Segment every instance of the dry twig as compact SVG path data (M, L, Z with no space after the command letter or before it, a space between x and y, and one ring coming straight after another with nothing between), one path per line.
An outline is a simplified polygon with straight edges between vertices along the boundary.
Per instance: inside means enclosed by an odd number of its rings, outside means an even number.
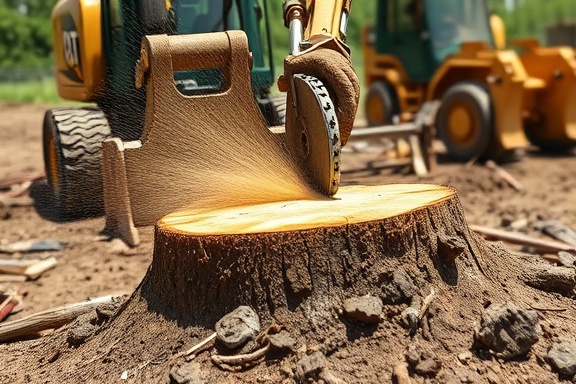
M230 356L222 355L212 355L211 358L212 362L220 367L220 368L228 370L237 370L236 366L237 367L245 367L257 363L261 358L265 356L269 348L270 344L268 342L265 346L255 351L250 353Z
M173 360L174 359L184 356L189 356L194 354L197 352L202 350L212 344L212 343L215 339L217 335L216 331L209 336L200 342L189 349L185 351L179 353L173 356ZM192 358L192 360L195 356L195 354Z
M526 188L508 172L504 169L499 166L492 160L486 161L486 165L489 169L494 171L501 179L505 181L517 191L522 191Z
M496 239L506 241L511 243L529 246L547 252L570 251L575 251L576 247L570 245L562 242L535 238L519 233L506 231L477 225L469 225L470 229L490 239Z

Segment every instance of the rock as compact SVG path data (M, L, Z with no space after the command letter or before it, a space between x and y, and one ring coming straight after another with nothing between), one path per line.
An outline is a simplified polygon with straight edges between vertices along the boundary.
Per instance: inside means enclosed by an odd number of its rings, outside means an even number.
M576 256L572 254L569 252L563 251L559 251L561 252L558 252L559 261L562 266L572 268L576 267Z
M548 354L548 358L551 365L557 372L563 375L572 376L576 375L576 341L574 340L565 339L558 342L554 343Z
M478 340L498 356L508 359L524 355L530 351L532 345L538 341L542 333L542 330L538 321L538 315L536 311L523 309L511 303L503 304L492 304L483 311L479 325L477 325L475 335Z
M89 339L95 334L96 330L95 320L96 316L94 312L90 312L82 315L77 318L69 327L67 333L67 342L70 347L78 347L84 343Z
M270 343L270 347L277 350L282 351L289 351L293 352L296 350L296 346L297 342L285 329L276 334L271 334L267 336Z
M298 361L295 374L295 378L297 382L301 383L308 382L309 379L314 380L318 379L319 375L323 371L327 364L327 360L325 356L319 351L307 356L303 358Z
M459 354L458 355L458 361L459 359L460 363L465 364L465 365L469 363L473 356L472 352L470 351L465 351Z
M368 295L361 297L354 297L346 299L343 304L343 309L345 313L349 318L366 323L377 323L381 321L381 315L383 308L382 300L378 297Z
M412 345L408 347L408 351L406 352L405 357L412 371L419 375L429 377L434 377L440 371L441 367L441 363L425 352L419 352L416 346Z
M402 323L403 326L410 331L410 335L413 336L417 330L420 322L419 314L419 310L411 306L408 307L401 313Z
M380 280L383 297L383 301L388 304L409 303L416 292L416 288L413 281L406 271L401 269L395 271L390 275L386 275L380 276ZM388 280L392 280L385 284L383 283Z
M232 312L226 315L216 323L216 329L217 337L227 348L234 349L244 344L250 340L254 340L258 335L260 331L259 317L249 306L241 306Z
M194 362L192 363L187 363L175 366L171 370L169 374L170 384L208 384L208 379L206 373L203 372L200 363Z
M519 231L525 229L528 225L528 219L526 218L521 218L519 219L512 221L509 226L512 230L516 231Z

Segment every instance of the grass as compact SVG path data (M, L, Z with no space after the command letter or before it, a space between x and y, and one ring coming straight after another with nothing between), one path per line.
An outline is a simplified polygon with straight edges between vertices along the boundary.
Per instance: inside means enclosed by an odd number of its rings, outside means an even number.
M65 101L59 97L57 92L55 79L51 77L46 77L36 80L30 80L19 82L0 82L0 100L8 102L35 103L62 103Z

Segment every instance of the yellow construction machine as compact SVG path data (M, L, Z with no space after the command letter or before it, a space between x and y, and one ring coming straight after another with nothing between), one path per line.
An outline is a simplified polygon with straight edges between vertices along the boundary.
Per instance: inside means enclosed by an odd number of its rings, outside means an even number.
M181 169L151 169L163 163L175 167L183 152L193 158L194 144L186 138L191 130L202 130L223 135L238 133L238 121L266 130L285 121L283 146L296 161L304 177L314 189L325 195L333 195L338 189L340 177L339 165L341 145L345 143L351 130L359 93L358 81L352 69L345 35L351 0L315 1L284 1L285 24L290 28L291 51L284 63L285 70L279 81L280 88L287 92L285 117L274 104L270 92L273 79L266 0L60 0L54 8L52 16L58 90L62 98L95 103L92 107L61 108L47 111L44 122L44 157L48 181L57 209L68 218L106 211L107 227L123 227L123 237L132 245L139 241L133 225L147 225L173 210L183 207L187 201L186 191L171 189L183 178ZM157 195L172 196L160 203L153 200ZM161 182L152 179L160 174Z
M456 159L464 161L474 158L500 158L513 149L526 147L532 143L544 149L565 148L576 144L576 70L573 53L566 49L539 47L534 40L517 41L523 52L520 56L513 50L504 50L503 24L490 17L485 0L383 0L378 2L376 25L365 30L363 34L363 48L365 79L368 90L365 102L365 115L369 125L391 124L395 115L400 122L411 121L425 103L434 100L441 102L435 118L435 127L449 154Z

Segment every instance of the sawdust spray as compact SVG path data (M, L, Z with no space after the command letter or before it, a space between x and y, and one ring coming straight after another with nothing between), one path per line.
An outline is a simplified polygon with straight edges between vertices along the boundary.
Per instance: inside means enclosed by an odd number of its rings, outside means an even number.
M253 100L239 100L238 105L226 105L218 110L196 112L204 118L190 117L196 111L180 112L167 118L159 116L160 122L154 126L167 132L182 131L179 135L165 137L167 151L154 154L154 167L141 176L147 185L141 185L139 189L143 192L140 196L136 188L132 189L137 194L133 197L148 200L147 204L152 211L155 204L167 203L171 206L180 206L191 209L204 209L246 205L275 201L324 198L309 186L295 162L282 144L280 138L271 133L263 123L248 119L237 111L245 111ZM163 185L168 176L173 185L169 187L178 194L165 195ZM173 129L165 129L168 125Z

